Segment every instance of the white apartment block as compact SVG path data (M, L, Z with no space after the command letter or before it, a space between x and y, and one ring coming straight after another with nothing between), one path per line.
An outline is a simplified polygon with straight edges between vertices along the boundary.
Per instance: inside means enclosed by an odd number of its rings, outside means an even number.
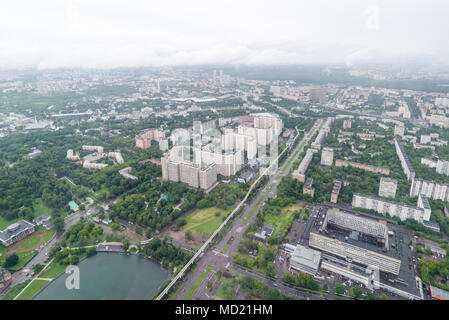
M97 151L98 153L102 153L104 152L104 148L101 146L95 146L83 145L82 148L84 150L93 151Z
M120 164L124 163L124 160L120 152L109 152L108 155L109 158L113 158L118 162L116 163Z
M397 186L398 183L396 179L389 178L385 177L381 177L380 182L378 194L381 197L385 197L394 198L396 194Z
M296 170L293 172L292 177L302 182L306 181L305 180L305 174L313 158L313 154L317 152L315 149L309 148L306 153L304 157Z
M434 161L430 159L425 158L421 158L421 164L425 165L431 168L436 168L437 166L437 161Z
M449 176L449 161L442 160L438 160L437 163L436 168L436 172L439 174L441 174Z
M67 150L67 159L74 161L79 160L80 160L80 159L79 155L75 155L73 150L72 149L68 149L70 150Z
M417 221L421 223L430 219L430 212L427 212L422 208L410 206L406 204L394 202L387 200L375 197L358 194L353 194L352 207L355 208L362 208L366 209L373 210L384 215L388 214L393 217L399 217L401 221L405 221L407 219L412 219Z
M228 132L222 135L222 146L225 151L247 151L247 159L254 159L257 153L257 143L253 136L232 132Z
M224 176L233 176L241 169L244 162L242 150L223 154L220 152L215 152L211 150L207 150L198 148L194 148L194 164L201 166L206 166L212 163L215 163L217 168L217 174L220 174Z
M108 166L107 164L97 163L93 163L87 160L86 159L83 163L83 168L90 169L102 169Z
M421 179L413 179L410 191L410 197L416 197L422 194L429 198L434 200L449 201L449 185L447 184L438 183L434 181L429 181Z
M422 144L426 144L431 142L431 136L429 135L421 135L420 139L420 143Z
M272 129L274 130L274 134L278 136L282 131L283 127L283 123L279 116L277 114L267 113L256 113L250 115L254 117L254 128L263 129Z
M396 135L399 136L403 137L405 132L405 127L403 126L395 125L394 132L395 137Z
M394 139L396 152L400 160L401 164L401 165L408 180L412 180L414 179L416 174L406 153L401 142L397 139Z
M168 153L161 158L162 174L162 180L169 180L175 182L182 182L194 188L201 188L208 191L217 181L217 167L215 163L212 163L204 167L201 167L192 163L184 162L179 162L170 158Z
M333 162L334 150L331 148L323 148L322 150L321 159L321 163L322 165L331 166Z

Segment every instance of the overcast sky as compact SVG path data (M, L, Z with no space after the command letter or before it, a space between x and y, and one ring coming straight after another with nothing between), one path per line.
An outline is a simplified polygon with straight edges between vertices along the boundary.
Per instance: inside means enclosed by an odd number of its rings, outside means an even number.
M43 68L66 67L101 67L209 64L256 64L343 63L349 65L360 62L381 61L407 61L411 59L427 62L449 64L449 0L391 0L387 1L339 0L315 0L311 1L291 0L226 0L168 0L148 1L89 0L83 1L61 0L0 0L0 67L34 67Z

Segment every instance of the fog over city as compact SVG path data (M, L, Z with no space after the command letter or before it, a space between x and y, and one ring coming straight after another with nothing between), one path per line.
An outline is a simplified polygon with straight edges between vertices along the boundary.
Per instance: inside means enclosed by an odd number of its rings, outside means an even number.
M273 1L210 1L206 0L192 1L113 1L109 0L81 1L20 0L16 1L2 1L0 5L0 67L7 68L35 67L39 68L76 67L92 67L109 68L127 66L193 65L200 64L243 64L254 65L320 63L334 63L350 65L366 62L422 62L447 65L449 60L449 45L447 39L449 2L443 0L425 1L359 1L355 0L333 1L320 0L316 1L283 0Z

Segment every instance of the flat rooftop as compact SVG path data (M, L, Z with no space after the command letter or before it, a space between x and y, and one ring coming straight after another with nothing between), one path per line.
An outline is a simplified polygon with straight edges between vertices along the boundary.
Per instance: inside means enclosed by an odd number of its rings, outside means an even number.
M299 264L304 265L313 269L318 269L318 266L320 262L321 256L321 252L301 245L297 245L292 255L291 256L291 261Z
M348 229L359 232L379 238L384 238L388 237L388 229L386 225L376 220L358 216L346 212L329 209L327 213L327 221L343 228Z
M392 258L399 259L399 251L397 244L397 240L395 236L388 236L388 230L393 231L396 235L396 226L388 224L388 228L385 224L379 223L387 229L385 231L388 238L388 247L386 252L382 247L372 243L356 239L349 237L347 233L340 232L331 229L326 233L323 227L327 214L331 211L336 211L332 209L328 209L326 214L326 212L320 214L316 217L310 230L310 233L315 233L328 238L336 240L361 248L387 256ZM345 213L353 216L353 218L361 218L365 220L368 218L363 218L350 213ZM375 222L380 219L377 217L373 217L372 221ZM360 232L365 233L364 230Z

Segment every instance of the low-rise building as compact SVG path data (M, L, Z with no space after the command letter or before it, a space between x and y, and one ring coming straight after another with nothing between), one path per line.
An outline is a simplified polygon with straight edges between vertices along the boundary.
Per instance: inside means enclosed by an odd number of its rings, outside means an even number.
M306 195L306 194L311 196L312 198L314 197L314 193L315 189L312 187L313 183L313 178L308 178L305 183L303 189L303 194Z
M336 159L335 164L336 167L352 167L365 170L371 172L378 173L386 175L390 175L390 169L381 167L354 162L344 160Z
M2 231L0 231L0 242L3 246L7 247L23 239L35 231L35 225L25 220L21 220L12 224Z
M321 252L301 245L297 245L293 253L290 258L290 269L292 269L309 274L315 276L319 268L320 263L321 259Z

